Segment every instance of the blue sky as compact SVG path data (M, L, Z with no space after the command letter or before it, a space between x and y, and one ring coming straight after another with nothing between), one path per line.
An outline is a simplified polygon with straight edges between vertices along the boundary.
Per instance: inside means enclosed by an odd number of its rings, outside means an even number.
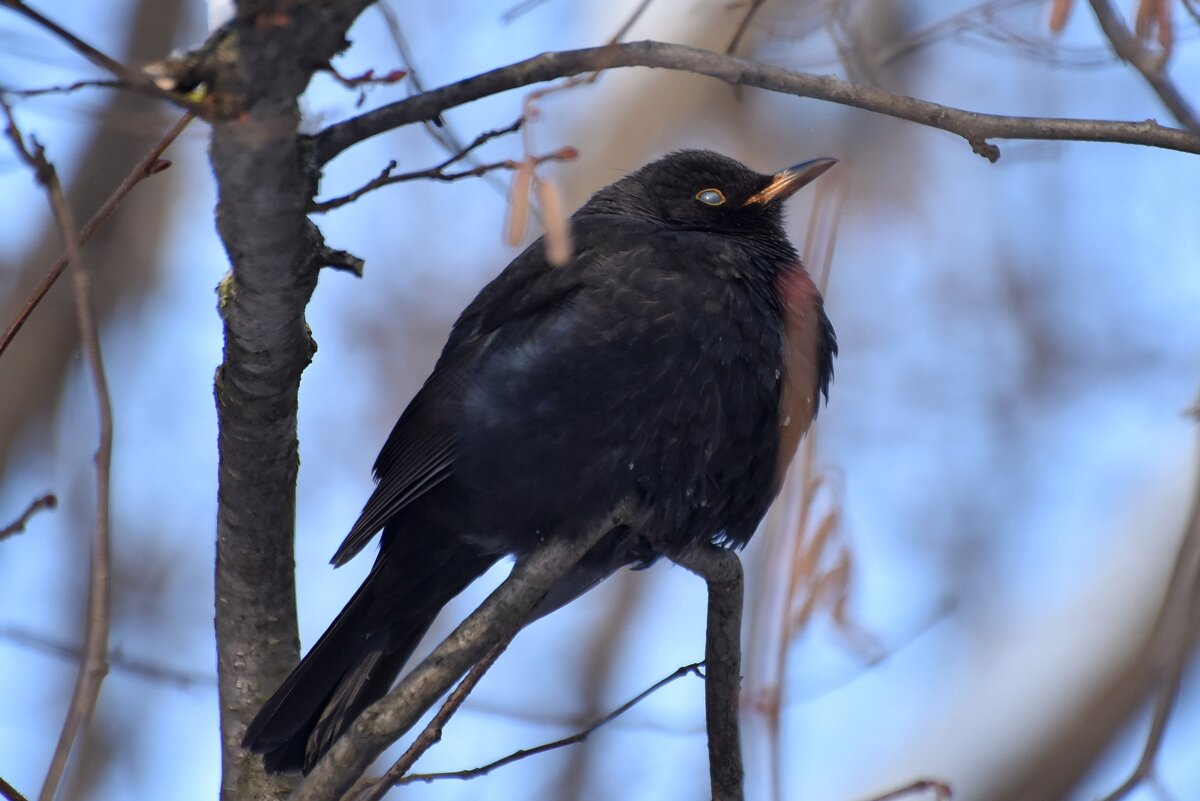
M713 146L766 171L819 155L837 156L847 195L827 302L843 348L828 410L821 413L818 464L830 476L853 564L849 611L889 654L869 668L824 613L789 642L780 773L787 798L859 798L926 775L949 779L963 799L979 798L1030 749L1045 748L1056 718L1151 621L1196 472L1194 427L1183 414L1200 387L1200 162L1194 156L1112 144L1000 142L1002 159L992 166L951 135L807 100L734 93L706 80L629 70L545 101L532 135L539 150L576 145L582 158L549 170L573 206L620 174L678 146ZM169 203L169 227L148 294L125 304L103 327L117 419L113 507L117 575L113 646L122 656L205 677L214 675L211 587L216 461L211 381L222 347L213 289L227 267L212 225L214 193L203 125L195 124L170 153L174 166L133 195L121 215ZM333 572L326 563L369 491L369 465L396 416L423 379L458 309L517 252L501 243L504 193L484 181L392 186L318 220L329 243L367 259L366 277L324 273L307 315L320 349L302 382L296 552L302 641L310 646L362 578L367 558ZM590 708L609 709L702 653L703 588L685 572L664 565L616 580L523 634L418 769L461 769L570 732ZM57 491L64 506L0 546L0 775L30 794L39 785L63 715L75 666L3 634L16 628L61 643L79 642L95 409L78 359L63 391L8 458L0 485L0 520L12 517L38 492ZM554 798L568 776L584 775L588 798L706 797L700 682L686 678L593 739L584 754L548 754L475 782L413 787L404 798ZM1138 76L1114 63L1086 68L1031 57L985 36L962 34L928 46L884 72L884 87L954 106L1005 113L1167 120ZM215 684L179 687L116 668L107 679L86 753L98 767L94 798L214 798L218 787ZM437 86L541 51L602 43L633 5L549 2L505 24L498 6L461 2L397 9L426 86ZM6 15L0 17L0 83L34 87L90 75L73 55ZM21 102L21 124L45 142L69 185L101 94L76 94ZM354 188L395 157L406 170L438 162L444 151L415 126L368 141L330 164L320 197ZM829 38L769 4L752 40L770 62L823 72L840 70ZM658 1L630 35L720 46L737 17L724 3ZM0 242L15 270L46 210L27 173L0 154L0 192L7 201ZM1161 761L1162 783L1180 799L1200 794L1200 774L1187 746L1200 735L1196 683L1189 679ZM122 53L126 2L46 7L108 52ZM401 65L379 16L368 11L350 35L355 47L338 64L346 74ZM463 139L515 120L525 94L516 91L445 115ZM355 113L355 96L320 78L304 101L311 127ZM1143 725L1123 739L1078 798L1097 796L1132 766ZM746 715L752 797L770 798L762 718ZM1200 85L1194 25L1186 24L1171 69L1184 91ZM1040 9L1025 3L999 21L1052 50ZM773 586L763 536L747 550L752 604ZM878 23L911 30L948 12L939 4L910 3ZM1079 6L1066 43L1103 54L1093 23ZM487 591L481 584L449 608L441 632ZM791 206L793 238L802 241L811 193ZM519 156L519 139L491 143L482 158ZM204 9L196 5L182 46L202 39ZM582 681L608 655L614 663L598 690ZM403 86L370 91L367 107L403 95ZM165 131L169 114L137 124ZM613 614L627 623L609 635Z

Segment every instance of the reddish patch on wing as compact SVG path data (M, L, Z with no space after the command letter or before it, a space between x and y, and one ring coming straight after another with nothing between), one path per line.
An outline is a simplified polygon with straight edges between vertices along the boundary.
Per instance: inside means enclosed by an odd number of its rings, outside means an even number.
M784 362L779 413L779 445L776 468L776 484L781 484L800 441L816 415L820 393L819 352L821 339L819 307L821 299L818 289L803 266L798 263L780 273L778 289L785 316L784 341Z

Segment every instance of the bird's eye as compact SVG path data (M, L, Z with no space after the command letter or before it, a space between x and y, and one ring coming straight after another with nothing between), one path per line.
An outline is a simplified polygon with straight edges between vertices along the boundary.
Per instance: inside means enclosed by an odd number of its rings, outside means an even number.
M695 196L696 200L707 205L714 206L719 206L725 203L726 199L724 195L719 189L713 188L709 188L700 191Z

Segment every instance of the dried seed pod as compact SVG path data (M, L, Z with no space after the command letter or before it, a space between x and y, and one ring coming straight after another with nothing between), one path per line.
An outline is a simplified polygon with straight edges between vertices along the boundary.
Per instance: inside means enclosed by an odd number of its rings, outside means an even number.
M1171 7L1167 0L1161 0L1158 21L1158 41L1163 54L1163 64L1170 58L1174 41L1174 30Z
M538 178L535 183L535 189L545 231L545 248L547 261L554 266L563 266L571 257L571 245L568 221L564 211L561 197L552 182Z
M1058 34L1062 32L1068 21L1074 0L1053 0L1048 22L1048 26L1051 33Z
M520 163L514 172L508 199L508 211L505 229L505 240L508 245L513 246L519 245L525 233L529 209L529 197L530 185L533 178L535 162L531 159L526 159Z
M1157 0L1140 0L1135 15L1135 23L1134 27L1137 37L1143 40L1149 39L1154 25L1154 20L1157 15L1157 8L1158 4Z

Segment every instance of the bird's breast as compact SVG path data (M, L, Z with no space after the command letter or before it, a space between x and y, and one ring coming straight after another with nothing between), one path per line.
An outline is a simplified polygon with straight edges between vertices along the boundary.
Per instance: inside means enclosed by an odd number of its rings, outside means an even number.
M800 441L816 414L821 384L820 350L822 345L821 295L805 269L798 264L780 273L778 288L784 316L783 339L783 379L780 394L779 423L779 444L776 467L776 481L781 484Z

